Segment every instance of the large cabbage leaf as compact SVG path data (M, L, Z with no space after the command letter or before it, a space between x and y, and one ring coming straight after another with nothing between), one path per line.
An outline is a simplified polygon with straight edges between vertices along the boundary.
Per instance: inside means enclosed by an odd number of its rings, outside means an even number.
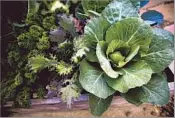
M140 46L140 52L145 53L148 51L150 43L151 43L152 35L152 31L151 27L142 20L138 18L127 18L123 20L116 23L109 28L106 33L106 41L109 42L110 42L115 39L116 41L121 40L125 42L130 46Z
M89 97L89 106L92 114L96 116L98 116L102 115L103 112L107 110L110 105L112 101L113 96L112 95L108 97L105 99L100 98L95 96L95 95L90 94Z
M126 67L121 69L123 73L123 75L118 77L117 79L111 79L113 78L106 79L109 86L118 91L122 93L126 93L129 89L141 86L147 83L148 83L151 78L152 72L152 70L148 64L143 61L139 61L139 62L134 63Z
M165 75L161 74L154 74L151 79L147 84L142 86L142 87L135 88L128 91L127 93L121 95L125 98L125 99L131 103L138 105L140 105L142 103L151 103L157 105L163 105L167 104L169 100L169 95L170 97L169 92L168 83L167 83Z
M82 0L81 2L83 9L86 14L92 16L90 15L94 15L89 11L94 11L98 13L102 13L101 12L105 7L106 6L109 4L110 0Z
M114 1L109 4L102 12L102 13L100 17L94 18L91 20L89 22L85 27L84 30L84 39L88 40L89 41L89 45L94 48L98 41L100 41L104 39L106 30L111 26L111 24L128 17L139 17L137 13L137 11L130 1L128 0L122 1L124 0L117 0L119 1ZM122 5L122 10L120 6L120 5Z
M80 73L79 80L83 88L87 91L97 96L97 97L105 99L106 98L111 95L116 91L112 89L112 88L108 86L105 79L109 78L104 72L97 68L91 65L85 60L83 60L80 65Z
M105 32L110 25L109 24L107 21L101 18L95 18L93 19L85 26L84 31L85 31L84 34L84 39L89 41L89 45L93 48L97 46L96 45L98 41L102 41L104 38L104 36Z
M93 95L90 100L99 101L99 105L92 101L90 102L91 112L95 115L100 115L106 110L109 103L107 99L116 91L118 91L130 102L138 105L144 102L163 105L166 104L169 97L166 80L164 80L162 75L158 74L166 68L174 58L174 54L173 35L167 31L159 29L152 28L140 18L138 14L135 5L141 1L127 0L115 0L108 4L107 6L98 17L91 19L87 25L85 26L83 38L88 44L89 51L87 54L85 59L80 63L80 76L79 80L83 88L87 91ZM101 107L102 104L105 107Z
M174 57L174 46L172 42L173 42L174 36L169 32L162 29L156 29L158 28L154 29L153 28L153 33L154 33L152 41L150 45L150 47L148 53L144 56L143 57L144 60L150 65L152 69L155 73L158 72L159 72L165 69L165 67L166 67L173 61Z
M111 24L116 23L114 22L119 21L125 18L130 17L139 17L138 12L137 14L137 9L135 8L130 0L115 0L109 4L102 12L102 14L101 14L103 18L109 22Z
M115 5L122 6L120 10L126 10L124 9L126 5L127 5L133 8L133 7L137 10L139 10L141 6L142 7L144 6L143 2L142 4L143 0L82 0L81 3L82 6L84 11L87 16L94 16L93 12L100 13L102 12L109 3L113 1L114 2L118 2L119 4L115 4ZM144 1L144 2L146 1L146 3L145 4L150 0L145 0ZM132 13L132 11L129 12ZM121 4L119 3L123 3Z
M104 72L110 77L112 78L116 78L122 73L117 72L113 70L109 61L106 57L104 51L105 53L106 47L106 45L104 41L102 41L97 44L96 53L98 59L101 67Z

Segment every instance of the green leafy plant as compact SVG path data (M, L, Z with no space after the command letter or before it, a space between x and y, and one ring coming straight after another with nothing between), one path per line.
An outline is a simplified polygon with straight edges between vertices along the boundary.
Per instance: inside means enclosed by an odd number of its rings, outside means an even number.
M112 100L112 96L116 91L120 92L123 97L128 101L134 104L138 105L144 102L159 105L163 105L168 103L169 97L168 82L167 84L166 78L162 72L170 63L174 57L173 47L174 49L173 40L173 35L169 32L164 30L151 27L140 18L134 5L132 1L128 0L114 0L103 10L99 17L93 18L89 22L85 27L84 31L83 40L88 43L85 46L89 48L89 52L86 53L86 58L80 62L80 73L79 80L83 88L90 93L89 97L89 101L91 112L94 115L100 116L109 106Z
M59 86L54 86L54 90L53 89L52 87L48 89L48 85L47 87L48 91L56 91L55 93L62 93L60 98L64 101L62 102L67 102L68 107L70 108L72 103L73 99L79 97L81 91L79 91L79 86L78 86L74 83L75 81L75 77L72 77L77 69L74 68L77 67L77 64L71 62L71 59L74 52L73 47L73 39L78 35L75 28L73 18L72 16L68 15L68 12L67 5L63 6L65 5L59 1L56 1L50 4L46 6L51 9L51 12L56 11L53 13L55 14L50 16L50 11L45 11L41 13L48 14L48 15L44 17L41 27L46 31L42 31L42 35L38 38L40 42L36 42L37 50L40 50L45 53L38 53L35 49L36 54L35 55L31 54L31 55L28 59L28 63L27 65L33 73L37 74L41 72L42 70L46 69L52 73L53 78L58 78L59 82ZM67 85L69 86L63 87L60 88L60 86L65 83L69 82L71 84ZM49 36L48 35L47 30L50 31ZM59 21L58 25L55 24ZM50 53L46 53L47 50ZM61 82L64 81L60 85L60 81ZM61 89L55 89L57 88Z
M63 102L67 102L67 107L70 108L71 108L71 105L75 98L76 99L80 97L80 95L82 88L78 85L76 81L77 81L77 73L75 73L72 77L71 79L67 80L65 80L63 84L66 86L64 87L62 87L60 91L61 96L61 100L62 98Z
M99 16L100 14L110 2L114 1L116 0L95 0L97 1L91 0L81 0L81 4L83 9L79 10L81 12L76 13L82 16L88 16L92 17L95 16ZM137 10L140 9L140 1L145 1L143 0L129 0L130 2ZM121 0L119 0L117 1L121 3L117 4L116 5L120 6L121 4L121 8L121 9L125 9L122 7L123 4L128 4L128 1L123 0L123 1ZM146 1L148 0L144 0Z
M70 74L73 70L72 71L73 66L69 64L68 64L63 61L58 62L56 59L57 58L51 59L49 59L41 55L38 55L29 59L29 63L28 64L31 70L35 72L35 73L40 71L46 68L48 68L52 71L54 70L60 75L66 75Z
M14 104L12 104L16 107L22 107L27 108L25 107L30 107L31 103L30 105L30 91L31 89L27 87L23 87L19 93L18 92L16 99L15 97Z
M49 1L43 0L45 1L28 0L28 11L24 12L26 15L25 19L21 19L24 24L13 23L13 29L15 33L15 37L14 42L10 43L7 48L7 62L10 69L6 70L9 71L5 76L3 76L1 96L1 103L5 105L5 102L9 100L14 100L14 107L28 107L31 105L30 102L31 96L35 91L38 97L38 98L42 98L46 95L45 84L40 81L40 80L44 81L55 78L59 80L63 80L70 79L74 73L76 65L71 62L71 58L73 53L73 39L77 34L74 25L73 17L69 15L69 4L58 0ZM49 76L43 79L42 72L45 68L45 74ZM69 89L67 89L62 92L64 94ZM74 85L73 81L71 85ZM61 82L60 86L63 84ZM36 88L32 86L37 86ZM59 31L56 30L59 29ZM47 80L41 80L45 79Z
M98 1L100 0L95 1L91 0L82 0L81 3L83 7L83 9L86 15L95 15L99 13L101 13L101 12L110 2L110 0L106 0Z
M136 105L139 105L143 103L151 103L157 105L163 105L167 103L169 99L169 93L167 81L163 71L174 58L174 53L173 36L170 32L160 29L151 27L141 19L138 13L138 9L140 8L140 0L81 0L81 2L74 0L68 0L64 1L58 0L49 1L45 0L44 1L28 0L28 12L24 24L19 24L13 23L13 26L20 28L19 32L15 28L16 34L15 43L9 43L7 50L7 58L10 70L3 79L2 84L1 99L1 103L5 104L6 101L13 100L15 107L28 107L31 105L30 100L33 93L30 91L36 91L38 98L44 98L46 93L44 86L50 92L55 92L54 95L50 94L49 98L53 96L61 97L62 101L67 103L67 107L70 108L73 100L79 97L83 89L89 93L89 104L90 110L93 115L100 116L108 109L112 101L113 96L115 92L120 92L122 97L124 97L127 101ZM76 13L73 15L69 15L69 8L72 3L78 4L75 10ZM80 25L80 20L75 19L74 15L85 23L87 22L86 26ZM50 82L45 85L41 82L46 78ZM48 77L41 77L43 71ZM32 88L32 85L37 86L36 88ZM78 35L83 33L83 35Z

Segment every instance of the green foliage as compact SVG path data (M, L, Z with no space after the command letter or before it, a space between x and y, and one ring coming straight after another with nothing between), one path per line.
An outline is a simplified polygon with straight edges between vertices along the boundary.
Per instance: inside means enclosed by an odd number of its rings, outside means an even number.
M28 71L30 70L26 70L24 74L25 79L26 83L26 84L31 85L29 84L34 84L37 78L37 75L33 72Z
M58 17L59 21L59 25L65 30L69 32L70 32L70 33L73 37L77 35L76 32L75 25L74 27L73 17L72 16L68 16L64 14Z
M82 4L80 4L76 7L75 11L75 15L78 19L83 20L84 20L89 16L87 15L86 15L83 9Z
M19 47L24 48L31 50L36 46L36 44L40 38L40 36L41 38L44 31L45 30L41 27L37 25L32 25L29 29L29 31L21 34L17 37L18 41L18 43Z
M60 0L56 0L51 4L50 11L55 12L55 11L59 13L62 12L60 13L64 12L62 13L68 13L69 11L68 6L63 4Z
M30 106L30 90L34 91L33 90L32 86L39 86L42 84L35 80L41 79L41 74L40 73L43 69L47 68L46 74L50 76L45 79L51 78L56 76L60 79L64 79L70 76L74 73L73 69L74 65L69 63L73 53L73 38L72 34L76 34L73 22L73 18L68 16L69 8L68 3L64 4L63 2L55 0L53 1L35 1L37 0L32 1L28 0L28 12L25 19L22 21L25 21L25 24L12 24L16 26L13 28L20 28L20 30L13 29L17 32L16 40L8 45L7 53L8 65L10 69L8 73L3 75L8 75L2 78L5 80L1 83L8 86L2 86L3 90L1 93L1 103L5 103L8 99L14 100L14 107L26 107ZM52 42L49 32L55 29L61 29L64 33L63 39L56 39L61 41L56 42ZM46 94L43 89L43 84L42 87L37 89L37 93L40 99ZM65 17L65 12L67 17L60 20L56 18L58 14ZM63 20L69 21L69 23L64 22ZM63 25L58 26L57 22ZM58 47L54 50L52 50L53 47Z
M102 11L100 16L95 18L91 19L84 29L83 41L88 42L85 47L89 48L89 52L87 53L86 57L80 64L80 73L79 80L83 88L97 98L93 98L98 100L106 99L110 96L116 91L120 92L130 102L136 104L140 104L144 102L162 105L167 103L169 96L168 85L163 76L157 74L164 70L170 63L174 58L174 54L173 52L174 46L172 43L173 35L161 29L152 28L141 19L139 17L133 1L127 0L114 0ZM95 106L99 107L92 101L90 101L91 108L91 112L95 115L100 115L109 107L110 101L105 100L105 107L96 109L93 107Z
M42 36L42 38L40 38L38 43L37 44L37 48L40 50L45 50L50 48L50 46L49 37L47 36Z
M70 74L73 70L73 69L72 65L68 64L63 61L62 61L58 62L58 63L56 67L56 71L61 75L66 75Z
M145 85L144 85L141 87L136 88L132 89L131 89L126 93L121 95L127 100L127 101L134 104L139 105L142 103L151 103L155 105L164 105L168 103L169 99L169 90L168 85L166 80L166 76L160 73L156 74L154 74L152 75L152 79ZM133 95L134 93L134 97Z
M33 25L29 28L29 32L30 32L32 36L30 36L34 38L34 40L38 40L42 35L42 34L44 31L44 29L38 25Z
M73 77L69 80L65 80L63 84L67 85L66 86L62 88L61 88L60 92L62 101L67 102L67 107L70 108L71 108L71 105L73 101L73 99L77 99L80 95L81 89L80 87L76 85L76 79L78 79L76 75L76 72Z
M40 23L42 21L43 17L41 15L30 13L28 13L26 19L25 18L25 23L29 25L36 25Z
M121 11L124 10L125 7L124 6L131 3L133 7L134 6L138 11L140 8L140 1L142 0L95 0L97 1L91 0L81 0L81 4L85 13L86 14L82 14L83 12L82 10L79 15L84 16L82 15L86 16L84 15L91 16L98 16L105 8L109 3L113 1L117 2L119 3L115 5L118 5L120 7Z
M59 44L58 45L56 53L57 52L58 59L61 60L68 62L70 62L70 58L72 57L73 53L73 43L69 41L67 41L67 40Z
M69 64L68 64L63 61L58 62L55 58L51 59L49 59L41 55L37 55L37 56L30 58L28 64L31 70L36 73L37 72L38 72L45 68L51 68L49 69L54 70L60 75L66 75L70 74L73 70L73 66Z
M147 54L146 54L141 58L143 59L147 62L155 73L162 71L166 67L171 63L173 58L174 58L174 46L173 42L174 38L173 40L174 35L167 31L160 29L155 28L154 30L153 28L153 37L151 42L150 47Z
M36 72L40 71L45 68L53 66L56 66L57 64L57 60L54 60L53 58L53 60L46 58L42 55L38 55L34 57L32 57L30 58L28 64L31 70L36 73Z
M110 105L112 101L113 96L109 96L108 98L104 99L98 97L92 94L90 94L89 97L89 106L92 114L96 116L101 116L103 113L104 112L107 110Z
M98 59L101 67L104 72L110 77L112 78L116 78L120 75L122 74L120 72L116 72L115 69L114 71L110 63L106 57L105 52L104 54L105 51L107 46L105 42L102 41L97 44L96 53Z
M34 47L35 47L35 39L33 39L32 34L29 32L24 33L20 34L17 38L19 47L23 48L30 49Z
M15 78L15 83L13 83L17 86L18 86L23 83L23 79L20 74L21 73L18 73Z
M81 0L81 3L83 7L84 12L88 15L91 16L95 15L91 12L89 11L95 11L93 12L101 13L102 10L108 5L111 0L95 0L97 1L89 0Z
M31 27L30 25L29 31L21 34L17 37L18 41L18 43L19 47L24 48L31 50L35 48L37 42L40 41L41 36L43 38L42 36L44 31L44 29L38 25L32 25ZM42 41L44 42L43 39Z
M7 56L8 62L11 66L16 65L17 65L17 64L20 60L20 53L17 51L13 50L8 52L8 58Z
M87 50L88 52L89 50L86 46L85 40L84 42L82 37L80 37L76 38L78 37L74 38L73 44L74 48L73 48L75 52L73 55L71 60L75 63L78 63L82 57L86 54Z
M80 73L79 80L83 88L84 89L89 92L95 95L100 98L103 98L104 99L111 95L116 91L107 85L109 84L106 83L107 78L108 79L110 79L104 72L97 68L92 65L85 60L83 60L80 64Z
M68 41L64 41L64 42L59 44L58 47L60 49L64 49L70 47L73 47L71 46L72 44L72 43Z
M26 87L25 87L21 89L19 93L18 93L16 98L14 102L14 106L17 107L22 107L27 108L25 107L30 107L31 103L30 105L30 88Z
M33 13L33 14L38 12L40 5L36 0L31 0L33 1L28 0L28 13Z
M53 16L47 16L49 17L45 17L43 20L42 25L46 30L50 30L54 28L52 27L56 27L55 24L55 17Z
M37 98L39 99L43 99L46 93L43 87L39 87L37 90L36 95L37 93Z
M43 51L41 50L34 49L30 51L27 56L28 59L35 56L40 55L44 55Z
M15 75L15 78L11 78L5 82L1 83L1 90L0 94L1 98L1 103L4 104L5 104L6 101L13 97L13 94L11 94L16 92L16 88L20 86L23 82L23 78L22 78L20 73L16 74L18 75L12 74L12 76ZM11 77L10 74L9 77Z
M77 13L75 15L80 19L84 20L88 17L94 16L95 17L89 20L85 27L83 36L78 36L75 26L76 25L75 20L69 13L69 7L71 2L77 3L77 1L66 1L66 4L59 0L47 1L28 1L28 13L25 20L25 24L19 27L25 31L17 35L17 42L8 46L8 62L12 68L3 82L1 94L1 104L12 98L14 101L14 107L30 107L30 93L34 88L29 88L34 85L39 87L35 88L38 98L44 98L45 94L44 86L39 84L43 79L41 75L43 71L47 75L46 79L55 79L58 83L54 84L54 86L46 86L49 92L53 90L60 94L62 101L67 103L68 108L71 108L74 99L77 99L80 95L82 88L89 93L89 106L92 114L98 116L102 115L107 110L111 103L113 95L116 91L121 93L124 98L131 103L139 105L145 102L157 105L163 105L167 103L169 98L168 85L164 75L161 73L169 64L174 58L174 54L173 35L166 31L151 27L142 20L140 18L137 11L140 5L140 0L136 1L132 0L98 0L94 1L90 0L82 0L76 9Z
M124 67L120 70L122 73L122 75L116 79L107 79L107 82L109 86L118 91L122 93L126 93L129 89L139 87L147 83L148 83L151 78L152 73L153 73L149 65L143 61L140 61L136 62L129 66L125 67Z

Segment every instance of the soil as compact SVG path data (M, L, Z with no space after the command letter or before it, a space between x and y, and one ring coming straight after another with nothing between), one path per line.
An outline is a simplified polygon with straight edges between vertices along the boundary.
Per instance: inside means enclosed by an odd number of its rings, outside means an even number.
M82 117L87 116L85 117L92 116L92 115L90 112L88 104L88 103L87 99L86 101L82 101L74 102L71 109L68 109L66 104L64 103L50 104L46 104L32 105L32 107L30 108L6 108L6 112L3 112L10 116L15 117L36 117L38 116L43 117L41 116L50 117L62 117L60 116L69 117ZM112 117L121 116L130 117L145 116L149 117L150 116L173 117L174 115L174 94L172 90L171 92L171 98L168 104L164 106L157 106L150 104L143 104L139 106L136 106L127 102L125 99L119 96L115 96L110 107L109 108L103 115L104 116L108 116ZM43 100L40 101L36 100L41 103L42 101Z

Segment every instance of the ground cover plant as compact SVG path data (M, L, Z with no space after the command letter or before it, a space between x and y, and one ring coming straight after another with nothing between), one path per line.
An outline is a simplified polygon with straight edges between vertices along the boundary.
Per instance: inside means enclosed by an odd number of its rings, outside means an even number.
M85 0L79 1L73 0L61 1L28 1L28 12L24 24L19 24L13 23L13 26L16 33L16 43L9 43L7 50L8 54L7 58L9 67L11 68L3 79L1 87L1 103L4 104L9 100L14 100L14 107L28 107L31 105L30 100L33 93L37 93L37 98L44 98L45 94L49 98L56 96L61 98L63 102L67 102L68 108L71 108L71 105L74 99L79 98L82 92L88 93L89 97L89 104L90 110L93 115L100 116L108 109L112 101L114 94L118 92L129 102L136 105L139 105L143 103L151 103L157 105L163 105L168 103L169 97L169 90L166 76L163 71L171 62L174 58L174 36L169 32L159 28L151 27L146 18L139 15L139 8L145 5L148 1L143 2L132 0L99 0L95 1L91 0ZM73 4L75 5L73 14L72 16L70 10ZM45 79L46 83L41 83ZM47 88L48 93L45 92Z

